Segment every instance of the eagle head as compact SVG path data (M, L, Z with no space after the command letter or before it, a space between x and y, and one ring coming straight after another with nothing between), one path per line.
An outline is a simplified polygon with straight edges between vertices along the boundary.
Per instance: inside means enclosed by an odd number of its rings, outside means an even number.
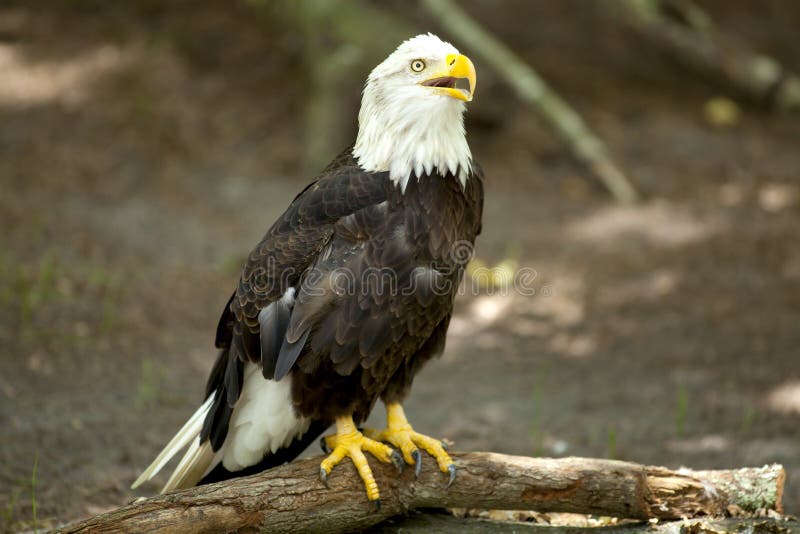
M463 122L464 105L472 100L476 84L475 68L469 58L460 54L455 47L432 34L424 34L406 40L370 73L364 89L359 117L359 131L353 153L363 169L372 172L389 172L392 179L403 191L411 176L442 175L451 174L458 177L463 184L471 171L471 154L467 143Z

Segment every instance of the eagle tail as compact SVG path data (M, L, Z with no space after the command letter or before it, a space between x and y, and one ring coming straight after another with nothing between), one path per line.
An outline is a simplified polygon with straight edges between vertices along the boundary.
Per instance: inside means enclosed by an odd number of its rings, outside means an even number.
M214 398L213 392L203 404L189 419L180 430L164 448L155 459L142 473L130 488L135 489L145 482L153 478L168 462L172 458L186 446L192 444L165 488L165 491L179 487L188 487L182 484L178 486L178 482L188 481L187 477L176 478L176 474L180 471L190 474L196 470L191 468L200 460L205 461L211 448L208 442L202 445L199 444L199 435L206 417L212 405ZM200 480L210 464L210 459L195 482Z
M167 482L161 490L162 494L173 490L191 487L196 485L210 469L215 459L215 455L211 447L211 443L207 440L201 444L199 435L191 444Z
M234 471L227 470L222 462L216 463L198 484L205 484L223 481L233 478L255 474L284 464L293 460L320 437L328 427L330 423L314 420L310 424L306 432L296 437L287 445L267 454L256 464Z

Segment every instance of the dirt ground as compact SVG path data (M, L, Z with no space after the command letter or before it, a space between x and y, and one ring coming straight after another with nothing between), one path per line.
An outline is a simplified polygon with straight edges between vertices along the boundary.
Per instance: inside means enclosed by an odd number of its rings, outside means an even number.
M736 125L718 129L703 119L704 103L722 92L673 67L602 20L597 8L582 2L509 2L505 10L478 0L463 3L538 68L602 136L647 199L634 207L617 206L544 126L478 59L479 89L468 118L469 142L487 174L484 230L477 254L488 266L507 261L535 270L534 295L481 293L460 298L445 354L418 377L406 408L418 430L453 440L457 449L537 455L612 457L654 464L708 468L784 463L790 476L784 501L789 512L800 510L800 120L745 106ZM274 16L255 15L251 4L174 3L16 2L0 6L0 427L0 530L33 527L86 516L157 490L156 484L134 493L127 487L196 407L214 357L213 330L247 252L310 176L303 171L304 107L308 92L300 37ZM796 30L800 25L800 3L706 2L720 24L800 72ZM365 69L354 76L343 113L352 118ZM342 148L353 139L353 125L330 134Z

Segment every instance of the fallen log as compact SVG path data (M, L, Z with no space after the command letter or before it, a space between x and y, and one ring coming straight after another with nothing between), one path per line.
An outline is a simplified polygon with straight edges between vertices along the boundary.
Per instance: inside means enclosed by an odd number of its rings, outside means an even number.
M800 76L785 67L775 59L766 55L756 53L743 44L727 38L711 24L709 16L698 6L687 0L679 2L660 0L619 0L623 10L623 22L638 38L654 47L682 66L755 102L783 111L800 111ZM670 9L677 9L684 20L678 22L665 13Z
M389 520L369 529L370 534L462 534L633 534L792 534L799 524L792 518L701 518L689 520L660 522L656 523L642 522L628 522L603 526L575 526L544 524L506 520L496 520L481 518L462 518L442 513L413 513L401 518Z
M329 479L329 490L317 478L319 458L297 461L259 474L149 498L62 528L57 532L70 533L93 532L144 532L195 533L260 529L271 532L336 532L367 528L393 516L419 508L476 508L568 512L636 519L670 519L728 515L731 511L749 513L767 510L782 512L781 502L785 473L780 465L729 470L707 471L672 470L620 461L577 458L550 459L513 456L491 453L454 453L453 457L458 469L458 476L451 488L433 460L425 456L420 479L414 480L414 469L406 469L400 476L393 467L369 460L381 490L382 506L377 512L367 503L361 481L349 461L337 467Z

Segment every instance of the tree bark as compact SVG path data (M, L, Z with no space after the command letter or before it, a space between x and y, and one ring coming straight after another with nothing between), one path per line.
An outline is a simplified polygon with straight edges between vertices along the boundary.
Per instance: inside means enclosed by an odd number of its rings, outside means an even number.
M330 490L317 479L320 458L296 461L260 474L153 497L61 528L62 533L105 532L199 533L224 531L315 532L339 532L370 527L388 518L418 508L465 508L531 510L543 512L570 512L636 519L670 519L701 516L722 516L731 512L782 511L781 501L785 474L781 465L718 471L677 471L612 460L572 458L555 459L512 456L490 453L457 453L452 455L459 471L454 485L447 489L447 477L439 471L433 459L424 455L422 473L417 481L409 467L401 475L392 467L369 459L381 491L382 506L377 512L368 504L361 481L350 462L344 462L329 476Z
M462 518L447 514L426 512L428 513L412 513L404 517L386 521L369 529L370 534L472 534L588 534L670 534L791 534L798 526L797 521L790 517L718 518L701 518L690 520L653 523L645 522L629 522L604 526L575 526L544 524L507 520L496 520L472 517Z

